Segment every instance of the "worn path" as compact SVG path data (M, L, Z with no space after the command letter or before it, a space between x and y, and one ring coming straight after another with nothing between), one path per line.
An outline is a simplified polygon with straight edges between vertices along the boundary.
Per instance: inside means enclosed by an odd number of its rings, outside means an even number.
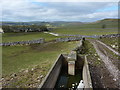
M104 43L98 40L96 40L97 42L103 45L114 53L119 56L120 56L120 53L116 51L110 47L108 46Z
M61 36L59 34L48 32L43 32L45 33L52 34L50 35L57 36Z
M104 62L105 66L111 75L112 75L113 79L117 85L119 82L119 74L120 72L117 65L114 64L112 59L109 57L108 53L105 48L107 47L102 43L98 42L100 41L94 40L89 40L93 45L97 53L103 62ZM116 61L117 61L117 60L116 59Z

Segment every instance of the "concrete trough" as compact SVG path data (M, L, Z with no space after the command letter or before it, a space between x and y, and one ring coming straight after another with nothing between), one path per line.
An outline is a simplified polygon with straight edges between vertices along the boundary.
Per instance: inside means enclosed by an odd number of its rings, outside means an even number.
M69 55L66 54L63 54L59 55L59 56L52 67L49 71L48 73L40 85L38 89L42 90L43 89L48 89L46 88L51 89L55 88L55 86L60 75L60 72L63 71L61 70L66 68L67 69L69 68L69 64L67 60L67 56ZM77 60L75 62L75 70L77 69L81 69L82 71L82 77L81 81L82 79L84 83L84 88L85 88L89 89L88 88L92 89L92 85L91 78L88 65L87 61L87 57L85 56L77 55ZM75 72L77 71L72 70ZM72 64L74 64L73 62Z

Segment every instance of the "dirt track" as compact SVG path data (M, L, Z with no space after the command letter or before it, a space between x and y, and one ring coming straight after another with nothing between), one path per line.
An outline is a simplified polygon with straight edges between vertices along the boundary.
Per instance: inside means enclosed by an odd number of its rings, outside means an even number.
M110 47L108 46L104 43L98 40L96 40L96 41L104 46L110 50L117 55L120 56L120 53L116 51Z
M110 75L106 76L105 80L106 78L105 82L103 79L104 85L104 87L107 88L107 87L110 88L118 88L119 87L118 83L119 85L119 76L118 76L120 72L118 66L118 58L112 58L114 57L110 54L112 53L107 52L109 51L109 47L108 49L104 44L105 43L102 43L96 40L89 40L93 45L96 51L100 58L101 58L102 62L104 62L104 67L105 67L103 71L104 75L106 74L104 73L110 73L108 74Z

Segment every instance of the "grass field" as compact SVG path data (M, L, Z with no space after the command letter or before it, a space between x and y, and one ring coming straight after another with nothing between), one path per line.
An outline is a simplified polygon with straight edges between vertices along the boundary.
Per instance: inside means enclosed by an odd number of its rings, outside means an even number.
M41 64L42 66L42 63L50 61L52 63L46 64L48 65L52 65L54 61L60 53L66 52L70 50L74 47L76 46L76 42L67 42L65 43L53 43L45 44L47 43L42 44L38 44L27 46L17 46L7 47L3 47L3 75L9 74L13 72L16 72L23 68L26 68L34 66L32 65ZM91 35L112 34L117 33L117 21L113 20L109 21L110 20L105 20L101 21L92 23L84 24L77 24L69 25L62 26L57 28L50 32L52 32L66 34L76 34L87 35ZM33 40L41 38L45 38L46 41L52 40L61 37L54 36L46 33L38 32L31 32L29 33L4 33L2 36L3 42L7 42L20 41ZM106 28L104 29L102 29L102 25L105 24L106 26ZM64 35L63 37L65 37Z
M100 28L96 29L92 28L94 29L87 29L73 28L58 28L53 31L54 33L65 34L74 34L87 35L99 35L112 34L117 34L118 33L118 29L98 29Z
M103 21L97 22L85 24L78 24L68 25L61 27L59 27L53 30L53 32L57 33L66 34L73 34L88 35L97 35L110 34L114 34L118 33L118 21L114 20L109 20L111 21L105 20ZM105 24L105 28L103 30L102 25Z
M51 35L47 33L39 32L30 32L28 33L6 33L2 34L2 42L10 42L21 41L34 40L41 38L44 38L46 40L44 41L49 41L57 38L66 37L64 36L57 36Z
M60 27L54 28L51 32L57 33L60 34L73 34L88 35L98 35L113 34L117 34L118 32L118 21L113 19L114 20L110 19L111 20L107 19L109 20L103 20L96 22L84 24L73 23L71 24L66 24ZM57 38L61 38L60 37L54 36L47 33L37 32L31 32L27 33L4 33L2 36L2 40L3 42L7 42L20 41L33 40L41 38L43 38L47 41L52 40ZM102 25L105 24L105 28L103 30Z
M63 42L59 43L53 43L37 44L29 46L15 46L7 47L3 47L3 51L2 55L3 57L2 64L3 76L6 75L16 72L20 71L18 70L34 67L36 65L41 65L42 67L42 65L49 69L50 69L51 66L54 62L58 56L59 54L63 53L67 53L71 51L74 47L76 47L77 42Z
M47 34L42 33L38 32L40 33L36 32L32 32L30 33L4 33L2 36L2 42L9 42L20 41L33 40L41 38L45 38L46 40L50 40L54 38L55 38L57 37Z

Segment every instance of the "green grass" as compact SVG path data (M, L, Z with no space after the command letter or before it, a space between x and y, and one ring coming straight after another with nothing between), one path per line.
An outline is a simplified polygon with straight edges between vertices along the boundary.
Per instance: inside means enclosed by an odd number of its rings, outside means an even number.
M60 27L57 27L52 30L52 32L60 34L73 34L88 35L96 35L111 34L117 34L118 32L118 21L114 20L105 20L101 21L92 23L82 24L73 23L69 24L66 24ZM8 42L21 41L32 40L41 38L45 38L46 41L52 40L57 38L61 38L63 36L58 37L48 34L46 34L42 32L31 32L25 33L25 32L23 33L4 33L2 36L2 41L4 42ZM104 30L102 27L103 24L107 25L106 26L106 27ZM65 37L64 35L63 37Z
M21 41L34 40L41 38L44 38L46 40L44 41L48 41L58 38L64 37L66 36L61 36L57 37L59 36L54 36L46 33L38 32L30 32L28 33L6 33L2 34L2 42L10 42Z
M114 34L118 33L118 22L116 21L103 21L101 22L96 23L94 22L95 23L82 24L78 24L68 25L61 27L59 27L53 30L53 32L57 33L66 34L73 34L88 35L97 35L110 34ZM107 25L106 26L106 27L104 30L102 27L103 24Z
M63 42L59 43L51 43L39 44L28 46L19 46L3 47L2 57L3 56L2 60L2 64L3 68L2 66L3 73L1 74L6 75L8 75L12 73L20 71L22 69L30 68L36 66L34 65L39 65L43 66L42 65L50 69L51 66L57 58L59 54L63 53L67 53L71 51L76 45L77 42Z
M118 51L120 42L119 41L120 38L113 37L111 38L105 38L97 39L103 42L104 43L117 51ZM114 48L110 45L115 45L117 47Z
M86 53L88 60L88 62L89 64L94 66L98 66L102 64L103 62L99 60L100 58L96 52L95 48L94 47L90 42L86 40L84 43L86 51L85 55Z
M90 29L86 28L88 29L82 29L78 27L79 28L73 28L75 27L69 28L70 27L66 28L62 27L63 28L58 28L52 31L55 33L64 34L74 34L87 35L99 35L112 34L117 34L118 33L118 29L117 28L113 29L102 29L98 28L94 29L96 28Z
M51 35L47 33L37 32L30 32L28 33L6 33L2 34L2 42L10 42L23 41L32 40L36 40L40 38L44 38L46 42L47 41L54 40L58 38L65 38L70 36L57 36Z

